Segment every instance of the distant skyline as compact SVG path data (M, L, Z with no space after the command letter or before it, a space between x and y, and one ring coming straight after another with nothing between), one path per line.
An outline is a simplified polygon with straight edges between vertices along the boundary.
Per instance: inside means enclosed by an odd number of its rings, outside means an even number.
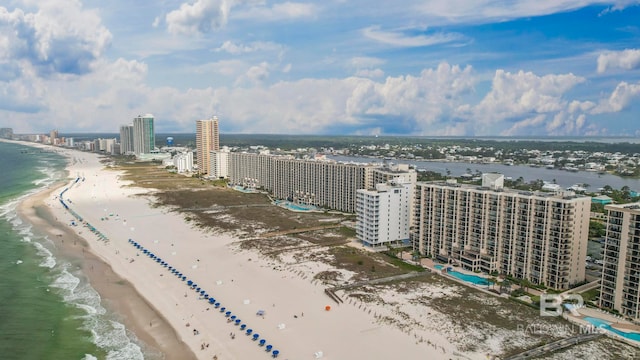
M445 0L410 0L393 2L372 0L279 1L257 0L125 1L69 0L13 0L0 6L0 127L12 127L16 133L45 133L58 128L61 133L118 132L120 125L129 124L139 114L153 113L157 133L195 132L196 120L219 116L221 133L462 136L640 136L640 0L597 1L593 0Z

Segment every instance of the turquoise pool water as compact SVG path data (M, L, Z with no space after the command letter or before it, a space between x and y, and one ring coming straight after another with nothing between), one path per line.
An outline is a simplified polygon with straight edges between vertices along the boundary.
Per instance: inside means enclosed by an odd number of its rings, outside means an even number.
M285 207L290 210L297 211L309 211L318 210L318 208L314 206L310 205L300 205L292 203L288 201L278 200L280 201L276 201L276 205L284 206Z
M640 341L640 334L631 332L625 332L616 329L610 326L610 322L603 320L591 317L584 317L583 319L596 327L601 328L616 334L625 338L630 339L636 341Z
M471 283L475 285L484 286L488 286L493 283L484 278L479 276L467 274L451 270L446 273L454 277L463 281ZM440 271L445 266L442 265L436 265L433 267Z

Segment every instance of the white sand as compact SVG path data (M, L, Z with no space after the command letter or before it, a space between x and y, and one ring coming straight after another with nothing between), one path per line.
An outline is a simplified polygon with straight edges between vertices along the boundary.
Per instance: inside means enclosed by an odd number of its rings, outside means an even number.
M457 357L455 346L433 331L423 342L393 326L380 325L373 314L390 310L381 308L368 312L375 304L364 310L348 303L337 305L325 295L322 285L312 283L312 276L304 276L271 263L252 252L237 250L236 237L207 234L191 226L178 214L149 206L149 200L142 196L132 196L146 192L138 188L121 187L126 184L119 178L120 172L104 169L96 154L67 150L67 155L74 159L69 167L70 177L80 176L86 179L70 188L65 195L73 209L110 239L108 243L100 241L86 227L78 226L73 228L89 241L92 251L109 264L118 275L130 281L141 295L162 313L199 358L210 360L215 353L221 359L251 359L270 358L269 354L236 326L228 323L223 315L165 268L136 250L127 240L133 239L182 272L219 301L276 349L280 350L280 359L313 359L316 352L321 351L324 359L367 359L416 358L442 359L479 357L478 354ZM70 223L72 216L64 210L57 200L50 199L49 203L57 217ZM265 310L264 319L256 315L257 310ZM204 350L200 350L203 343L211 344ZM194 335L193 329L197 329L200 335ZM235 333L235 339L230 339L230 333ZM330 311L325 310L326 305L332 306ZM284 323L285 329L277 328Z

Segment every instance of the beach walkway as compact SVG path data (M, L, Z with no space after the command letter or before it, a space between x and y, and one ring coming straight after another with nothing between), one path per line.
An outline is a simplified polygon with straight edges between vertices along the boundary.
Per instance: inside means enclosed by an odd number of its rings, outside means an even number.
M374 279L363 281L356 282L325 289L325 293L333 300L339 304L344 302L336 293L337 291L360 287L368 285L374 285L400 280L404 280L417 277L428 275L432 275L431 271L417 272L418 271L409 273L381 278Z
M338 228L344 226L341 224L332 224L330 225L316 226L314 227L295 229L279 231L265 233L260 235L260 238L269 238L278 236L294 234L328 229Z
M541 357L547 354L561 350L583 343L594 340L604 335L600 333L591 333L589 334L583 334L563 339L558 340L548 344L545 344L535 348L527 350L519 354L507 358L504 360L522 360Z

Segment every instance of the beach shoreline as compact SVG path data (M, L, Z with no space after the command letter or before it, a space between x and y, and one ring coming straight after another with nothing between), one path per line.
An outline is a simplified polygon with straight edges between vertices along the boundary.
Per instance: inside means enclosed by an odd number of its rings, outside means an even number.
M350 271L333 265L329 248L300 240L293 241L296 246L276 252L270 251L287 243L286 237L269 239L261 251L261 237L242 237L242 233L202 226L193 220L193 215L168 206L158 206L155 189L144 188L124 179L125 170L107 165L99 154L56 147L55 151L69 158L66 170L73 177L26 199L20 206L21 215L52 240L59 251L82 258L83 272L100 284L94 285L107 308L120 316L127 329L163 359L270 359L277 348L284 359L320 358L329 360L359 358L419 358L426 354L433 359L481 359L513 349L534 346L538 339L520 331L511 319L524 313L530 321L539 321L538 313L525 310L508 310L519 307L507 304L493 326L477 319L475 314L465 314L462 319L471 319L475 324L462 323L454 314L461 311L460 304L477 308L480 315L489 307L501 306L502 300L462 287L439 276L426 276L424 282L395 285L366 286L337 293L345 301L336 303L325 292L326 288L353 280ZM325 282L318 276L328 272L340 274L335 281ZM126 304L130 297L137 298L139 305ZM24 144L50 150L47 145ZM122 295L121 288L127 288L131 295ZM560 335L553 332L545 335L555 339ZM250 337L240 323L253 331ZM58 198L63 189L65 205ZM215 299L216 307L203 294ZM179 278L172 270L180 270ZM233 224L236 219L225 218ZM149 312L139 311L144 306ZM550 330L555 323L548 322Z
M20 217L32 225L36 233L47 236L55 245L56 255L78 264L91 285L100 295L102 304L107 310L116 315L118 321L124 324L127 330L131 331L142 344L144 353L157 353L159 358L170 360L189 359L196 359L195 355L187 345L179 339L175 330L166 320L162 313L156 309L125 279L116 274L108 263L104 261L92 251L87 240L73 231L65 224L60 221L50 209L51 201L55 201L55 195L68 184L64 182L60 182L27 197L19 204L17 210Z
M168 325L197 359L248 359L271 358L271 352L265 349L279 350L283 358L304 358L318 356L329 359L368 357L389 358L396 356L400 347L405 355L424 353L438 344L441 355L433 358L445 358L456 349L439 335L433 334L429 343L408 335L404 330L381 323L370 306L337 305L324 292L324 287L313 279L313 274L326 268L326 264L314 263L310 273L305 273L251 250L241 249L242 240L230 234L196 227L181 214L167 208L154 206L152 190L136 187L120 178L124 171L105 167L99 154L67 149L54 149L69 159L67 171L79 178L68 180L64 197L73 211L84 219L74 227L70 224L74 217L56 198L62 189L50 190L43 199L50 216L59 220L56 224L40 227L73 233L87 241L85 250L112 269L116 283L128 282L157 314L162 314ZM130 239L135 240L193 280L220 302L259 337L247 336L238 324L232 321L181 280L131 245ZM117 306L108 306L131 322L126 326L148 345L164 345L164 340L149 333L156 325L148 329L150 318L133 311L128 315ZM25 202L25 209L34 208ZM260 309L265 316L257 316Z

